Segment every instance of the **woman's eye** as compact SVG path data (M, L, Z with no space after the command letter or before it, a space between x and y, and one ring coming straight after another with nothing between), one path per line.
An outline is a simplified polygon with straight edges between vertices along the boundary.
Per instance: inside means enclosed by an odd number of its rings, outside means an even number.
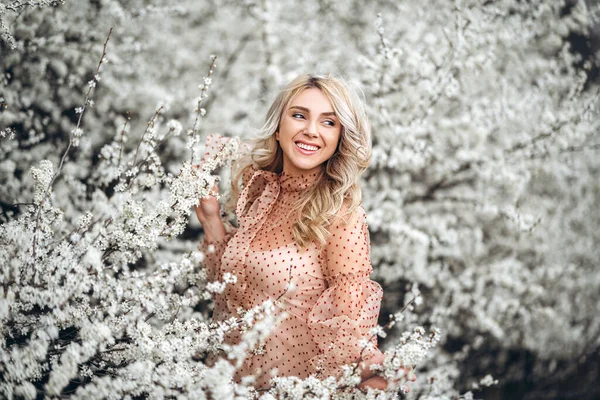
M335 122L332 120L327 120L323 121L326 122L324 123L331 127L335 126Z
M292 117L295 118L304 118L304 115L303 115L299 113L296 113L292 114Z

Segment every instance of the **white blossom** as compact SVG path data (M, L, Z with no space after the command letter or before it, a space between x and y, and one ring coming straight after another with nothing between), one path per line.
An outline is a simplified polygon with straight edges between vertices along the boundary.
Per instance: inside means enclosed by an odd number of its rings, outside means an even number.
M174 136L178 136L180 135L183 128L180 122L176 120L173 119L168 122L167 127L170 131L172 131Z
M39 168L33 167L30 169L32 177L35 183L34 194L34 202L38 204L42 202L47 194L46 192L49 188L49 185L54 175L54 171L52 163L48 160L42 160L39 165Z

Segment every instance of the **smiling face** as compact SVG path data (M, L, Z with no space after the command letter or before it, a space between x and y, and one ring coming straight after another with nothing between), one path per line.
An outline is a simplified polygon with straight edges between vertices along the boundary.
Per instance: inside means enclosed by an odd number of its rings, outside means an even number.
M335 152L340 138L342 128L330 101L319 88L307 88L298 94L283 112L276 137L283 152L283 170L286 174L295 175L317 172L326 161L330 159Z

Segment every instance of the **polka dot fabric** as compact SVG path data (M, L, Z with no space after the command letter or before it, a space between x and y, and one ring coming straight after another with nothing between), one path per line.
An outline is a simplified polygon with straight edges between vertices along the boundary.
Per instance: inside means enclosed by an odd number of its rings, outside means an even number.
M376 338L371 338L370 329L376 326L383 292L380 286L368 278L371 272L369 236L364 209L360 206L347 224L333 223L327 228L331 234L326 246L320 251L313 242L302 253L293 240L292 231L294 220L290 213L291 206L301 193L315 183L316 174L291 175L252 169L243 179L245 184L236 208L239 228L231 227L224 239L212 243L204 239L199 248L207 255L204 262L210 280L221 279L225 271L237 275L237 282L215 297L214 320L223 320L237 316L238 307L249 309L269 299L278 299L288 316L274 331L264 344L264 351L257 352L247 359L237 374L236 379L248 374L259 372L257 387L269 387L270 372L275 368L278 376L294 376L305 378L315 373L321 378L339 374L341 365L357 361L361 357L366 360L378 353ZM371 339L374 347L365 351L359 343L364 339ZM239 332L234 332L225 339L229 344L239 341ZM212 244L215 252L207 252ZM294 289L288 290L291 281Z

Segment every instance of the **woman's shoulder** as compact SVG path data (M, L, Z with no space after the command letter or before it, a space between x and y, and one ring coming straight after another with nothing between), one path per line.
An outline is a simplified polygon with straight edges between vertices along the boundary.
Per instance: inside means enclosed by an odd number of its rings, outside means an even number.
M353 227L360 224L366 223L366 212L362 204L360 202L352 208L352 205L348 202L344 202L342 206L338 212L333 217L329 226L329 230L335 230L340 229L346 227Z

